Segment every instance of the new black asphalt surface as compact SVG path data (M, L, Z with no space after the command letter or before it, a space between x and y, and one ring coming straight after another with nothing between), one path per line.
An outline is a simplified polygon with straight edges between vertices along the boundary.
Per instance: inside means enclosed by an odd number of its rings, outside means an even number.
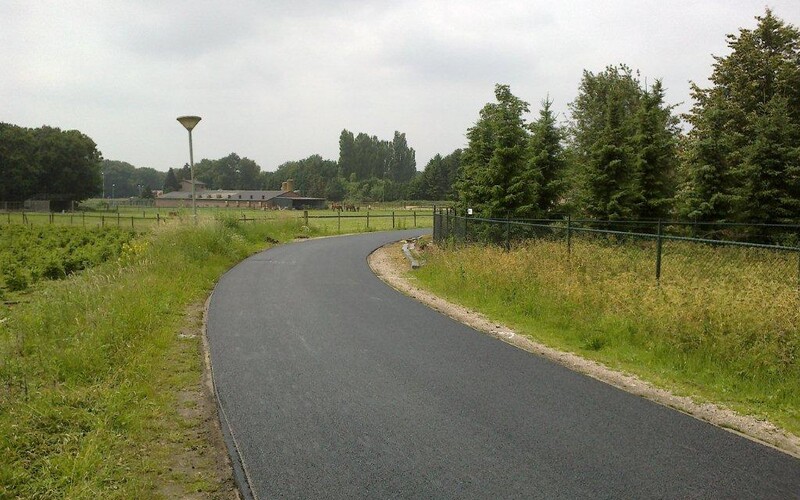
M208 332L214 376L220 405L236 443L255 497L266 498L800 498L800 460L614 388L472 330L391 289L372 274L365 259L379 245L421 232L405 231L313 240L277 247L247 259L224 276L213 293L208 319Z

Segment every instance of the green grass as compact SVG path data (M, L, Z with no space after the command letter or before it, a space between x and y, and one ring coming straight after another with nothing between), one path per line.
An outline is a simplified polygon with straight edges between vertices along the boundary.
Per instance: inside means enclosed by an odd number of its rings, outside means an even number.
M130 245L122 257L61 280L40 283L18 304L0 306L0 498L149 498L161 495L164 483L177 483L184 496L198 489L212 493L218 485L190 472L168 471L174 454L209 444L184 428L188 424L179 416L178 393L198 385L201 371L200 339L180 339L177 333L186 320L186 307L203 302L219 276L244 257L265 247L267 237L283 242L301 234L312 237L321 231L301 227L299 220L291 220L262 224L240 223L224 216L194 225L170 225L147 233ZM203 467L215 467L211 459Z
M479 311L542 343L605 363L613 368L630 372L678 393L725 404L741 412L766 418L796 434L800 434L800 292L797 280L797 255L673 243L665 244L661 285L654 279L653 250L649 244L625 245L580 238L573 241L572 253L568 256L563 242L539 242L513 248L509 253L495 247L431 247L424 253L428 263L415 273L419 283L435 293Z
M151 230L159 226L175 224L184 225L193 223L192 209L182 208L129 207L120 207L118 211L104 211L65 213L56 213L12 212L0 213L0 226L25 224L35 227L55 225L77 227L114 227L142 232ZM432 227L432 212L429 208L409 210L398 207L380 207L368 211L362 208L359 212L343 212L339 214L330 210L308 210L309 226L328 231L346 233L420 227ZM238 208L210 208L200 207L198 211L198 218L200 222L222 217L237 217L258 222L293 219L303 219L304 212L292 210L276 211L269 211Z
M98 228L68 227L56 225L29 226L25 225L7 225L0 228L0 298L12 292L24 291L30 286L43 279L60 279L79 271L119 257L132 250L130 246L135 233L129 230L113 228L102 229Z

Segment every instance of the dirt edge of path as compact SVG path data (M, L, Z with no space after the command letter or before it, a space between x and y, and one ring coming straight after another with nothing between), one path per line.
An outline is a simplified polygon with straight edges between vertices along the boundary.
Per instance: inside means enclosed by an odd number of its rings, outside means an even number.
M378 277L390 286L432 308L472 328L526 351L542 356L569 368L630 393L674 409L727 430L776 449L800 459L800 438L766 421L738 413L728 408L712 403L697 403L689 397L675 395L665 389L659 388L633 375L613 370L600 363L583 358L573 353L560 351L534 341L496 322L491 321L481 314L459 305L452 303L414 285L405 275L410 265L402 254L401 243L393 243L375 250L368 258L369 266Z

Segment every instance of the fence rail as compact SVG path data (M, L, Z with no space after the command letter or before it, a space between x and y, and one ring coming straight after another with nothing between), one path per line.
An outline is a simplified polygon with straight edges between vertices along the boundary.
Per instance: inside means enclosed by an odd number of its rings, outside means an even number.
M157 212L142 210L140 214L113 212L40 212L12 211L0 212L0 224L51 225L94 226L105 227L109 226L126 227L137 230L144 230L167 223L194 221L190 215L169 211L164 214ZM421 223L430 228L432 211L428 210L395 211L376 213L365 211L355 214L338 212L334 214L322 213L311 213L307 210L288 216L278 216L266 211L264 216L243 213L237 216L238 221L247 223L266 222L289 218L302 221L306 226L311 221L317 220L326 225L335 221L340 231L344 221L346 229L356 222L360 222L368 229L388 229L390 220L392 229L408 224L418 227ZM214 212L215 216L221 212Z
M652 252L652 272L657 281L661 280L665 257L680 256L682 262L709 257L708 249L726 247L751 252L751 258L761 260L760 266L769 267L771 261L777 269L774 274L780 280L792 275L796 285L800 287L800 224L757 224L672 221L608 221L564 218L558 219L493 219L458 215L448 208L434 212L433 238L438 242L450 241L462 243L486 243L504 246L508 251L518 242L535 240L564 241L566 256L572 255L575 239L618 248L635 247L641 252ZM670 244L669 253L664 250ZM753 252L762 252L754 257Z

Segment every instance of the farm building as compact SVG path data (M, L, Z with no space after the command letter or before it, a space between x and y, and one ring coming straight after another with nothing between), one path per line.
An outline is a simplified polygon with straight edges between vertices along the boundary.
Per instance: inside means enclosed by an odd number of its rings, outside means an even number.
M195 198L197 207L268 209L301 209L326 208L326 202L324 198L303 197L293 189L293 181L288 181L283 183L281 190L206 190L204 183L195 180ZM182 181L181 190L163 194L155 199L155 207L169 208L192 207L191 181Z

